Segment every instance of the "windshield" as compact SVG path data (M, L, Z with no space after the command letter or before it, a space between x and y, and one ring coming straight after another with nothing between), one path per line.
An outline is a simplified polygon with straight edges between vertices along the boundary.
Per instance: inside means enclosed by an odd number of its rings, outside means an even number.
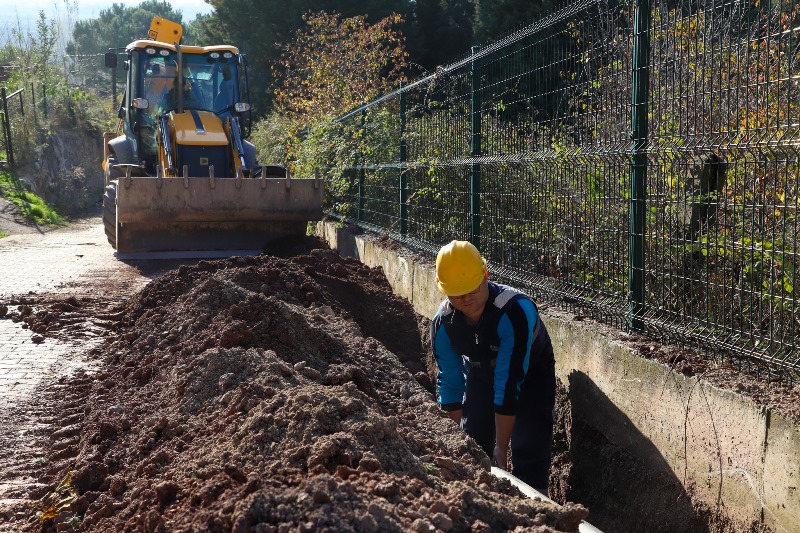
M183 54L183 108L212 111L218 114L230 114L239 94L236 56L228 52L213 52L204 54ZM155 54L143 54L141 95L149 101L147 113L152 118L177 108L176 78L177 74L177 53L167 50L156 50Z

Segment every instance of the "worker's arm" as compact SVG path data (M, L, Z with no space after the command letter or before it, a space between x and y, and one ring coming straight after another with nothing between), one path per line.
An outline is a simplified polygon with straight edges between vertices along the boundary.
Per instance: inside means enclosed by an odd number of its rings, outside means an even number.
M493 457L495 464L506 471L508 466L508 455L509 445L516 417L507 415L495 414L496 442Z
M498 323L498 335L501 340L495 369L494 398L496 441L493 458L498 467L506 469L508 465L508 453L515 422L520 389L529 365L534 337L535 326L539 315L530 301L524 300L517 304L508 306L505 314Z

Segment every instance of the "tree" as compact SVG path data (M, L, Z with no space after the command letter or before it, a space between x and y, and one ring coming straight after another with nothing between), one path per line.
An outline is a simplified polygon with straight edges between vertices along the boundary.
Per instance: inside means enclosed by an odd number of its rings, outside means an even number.
M35 99L32 103L40 110L33 113L26 112L10 113L11 129L16 162L22 166L36 159L42 145L47 143L42 136L54 131L59 131L66 128L76 128L80 131L98 133L104 130L111 113L105 111L92 93L70 83L70 61L58 52L59 35L57 21L46 18L44 11L40 11L34 31L13 30L12 34L17 43L4 47L0 55L11 53L9 68L5 73L8 77L3 83L11 93L19 89L27 90L23 95L27 107L28 98Z
M326 116L335 116L377 97L395 86L404 76L407 55L404 49L404 39L395 28L403 21L397 13L384 18L372 25L367 25L364 15L343 19L340 15L321 12L304 17L306 29L297 33L293 41L284 48L278 72L275 94L279 111L294 118L297 123L314 124Z
M67 54L71 56L77 68L75 70L85 84L104 87L108 86L108 76L101 57L109 48L122 48L134 40L145 38L153 17L158 16L182 24L182 13L175 10L166 0L147 0L135 7L127 7L123 4L113 3L110 8L102 10L97 18L77 21L74 26L71 39L66 48ZM183 44L194 44L197 38L190 27L184 26Z
M293 175L309 176L321 169L325 172L326 194L345 191L349 186L349 178L340 171L352 163L362 147L363 135L358 117L345 124L333 120L339 115L396 87L404 77L407 56L404 50L404 39L398 31L402 18L395 13L369 26L364 15L343 19L340 15L322 12L305 17L305 26L283 50L280 64L276 71L276 109L256 124L253 139L263 159L286 163ZM397 143L397 110L391 106L376 112L382 115L381 124L394 124L383 132L373 131L370 138L373 145L379 137L389 140L394 147ZM297 134L301 130L307 131L302 141Z
M359 2L343 2L336 0L296 0L289 2L282 0L208 0L214 8L214 13L200 22L201 37L205 44L218 43L233 44L247 55L252 79L251 90L251 102L256 113L262 117L272 109L274 93L274 81L271 68L279 61L282 48L290 41L298 30L305 26L304 17L308 13L324 11L331 12L335 10L343 17L366 15L375 21L394 13L406 14L410 8L408 0L363 0Z
M474 0L475 7L474 26L475 41L480 44L494 41L507 35L525 25L530 24L554 10L554 2L550 0Z
M98 18L77 21L74 26L71 40L67 47L67 54L87 54L104 52L110 47L123 47L134 40L145 38L153 16L159 16L182 24L182 13L175 10L166 0L147 0L135 7L127 7L123 4L113 3L111 7L100 11Z
M412 16L403 29L409 40L408 50L411 63L420 67L424 70L433 70L438 66L447 64L468 52L472 43L474 8L472 0L415 0L412 4Z

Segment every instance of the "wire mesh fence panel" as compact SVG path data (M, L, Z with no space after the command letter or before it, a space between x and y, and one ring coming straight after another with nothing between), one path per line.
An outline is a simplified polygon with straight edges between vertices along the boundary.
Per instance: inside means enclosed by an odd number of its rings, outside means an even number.
M431 243L446 242L453 239L468 239L470 235L469 223L470 211L470 188L468 159L471 151L470 79L469 74L464 68L441 72L406 93L405 139L407 150L406 172L407 178L408 238Z
M503 269L508 278L550 298L580 300L586 307L623 317L626 312L627 227L628 149L630 85L625 55L621 52L626 22L600 4L592 3L557 15L520 40L482 57L480 86L482 155L481 242L488 257Z
M340 217L358 219L359 178L363 174L358 171L360 152L358 144L362 133L363 126L357 116L348 120L326 125L305 132L297 166L311 166L314 172L325 180L325 206L333 214ZM304 156L312 160L306 162ZM308 150L303 149L309 146L313 146ZM313 155L307 156L310 151Z
M800 371L797 341L800 319L797 299L800 114L800 8L791 0L755 3L716 0L650 1L647 18L630 3L576 1L495 43L479 48L460 60L338 119L342 143L357 139L358 161L339 164L347 186L334 211L431 252L452 239L468 239L478 244L496 278L522 286L538 298L566 302L602 319L640 327L630 320L633 308L640 305L642 326L647 331L749 358L780 378L796 379ZM640 301L633 281L643 275Z
M363 191L363 214L361 220L365 223L381 228L390 233L399 231L400 218L399 191L399 176L400 170L396 168L381 168L383 169L366 170L365 175L365 183Z
M798 8L793 2L783 1L759 4L707 1L675 7L663 2L653 6L651 89L652 117L649 152L648 325L768 361L772 368L798 370L797 338L799 321L796 292L797 252L798 122L800 115Z
M402 170L399 160L401 133L399 98L393 98L371 107L360 114L361 126L359 142L361 147L358 166L354 170L360 176L359 213L359 220L389 232L398 231L400 216L400 177Z

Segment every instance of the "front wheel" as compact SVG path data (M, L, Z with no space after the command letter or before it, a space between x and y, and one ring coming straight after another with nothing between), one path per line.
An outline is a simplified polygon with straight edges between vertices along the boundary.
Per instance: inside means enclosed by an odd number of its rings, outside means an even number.
M120 178L123 174L117 169L111 167L118 164L116 156L112 154L107 157L105 166L104 175L105 186L108 186L112 181Z
M116 204L118 180L114 180L109 183L105 189L103 197L103 211L102 215L105 232L109 243L115 250L117 247L117 227L116 212L117 208Z

